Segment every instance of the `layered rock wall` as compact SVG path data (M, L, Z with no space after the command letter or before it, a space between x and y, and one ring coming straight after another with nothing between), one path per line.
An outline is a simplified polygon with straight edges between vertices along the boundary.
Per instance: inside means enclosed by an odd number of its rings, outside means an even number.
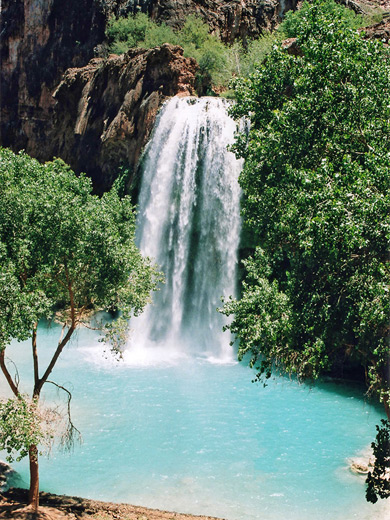
M153 19L162 21L175 28L180 28L189 14L197 15L207 23L213 32L219 33L223 41L231 43L238 38L244 39L257 37L266 31L272 30L281 20L284 13L291 9L296 9L297 0L172 0L155 0L150 2L151 6L150 11Z
M32 156L43 161L58 156L69 162L76 171L86 171L100 188L108 185L101 175L112 178L111 169L122 161L131 167L138 159L140 150L149 134L158 106L166 96L192 91L194 63L179 56L179 50L163 50L146 53L130 53L125 57L94 61L86 65L94 57L96 48L103 42L107 19L113 15L125 15L142 10L149 13L155 20L163 21L174 27L181 27L189 14L197 14L227 41L240 37L255 36L274 26L283 11L296 5L293 0L66 0L1 0L1 100L0 145L17 150L23 149ZM130 135L130 144L126 142Z
M105 16L96 6L95 0L69 0L65 3L61 0L2 0L1 31L1 144L16 149L24 149L41 160L47 158L36 146L37 141L45 142L48 127L54 102L51 95L52 89L59 81L64 70L69 67L84 65L93 55L93 48L104 38Z
M101 192L110 187L118 172L120 165L134 171L142 150L152 130L159 107L168 96L179 95L187 96L193 94L197 65L194 59L184 58L181 47L166 44L151 50L134 49L121 56L112 56L107 59L94 59L86 66L82 68L68 69L53 96L56 103L54 110L53 125L49 138L51 154L61 157L76 171L84 171L92 177L96 191Z

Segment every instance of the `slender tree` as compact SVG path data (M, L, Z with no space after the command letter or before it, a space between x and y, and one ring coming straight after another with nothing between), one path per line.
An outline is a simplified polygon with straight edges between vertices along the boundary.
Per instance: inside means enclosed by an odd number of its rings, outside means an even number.
M50 375L60 355L78 328L89 324L92 313L99 310L121 311L121 318L101 331L117 347L124 335L126 321L131 315L140 313L149 299L150 292L155 289L159 276L149 259L143 258L134 243L135 219L133 208L128 197L120 198L116 187L99 198L92 194L91 182L83 175L77 177L63 161L59 160L42 165L23 153L16 155L7 149L0 149L0 156L0 367L14 397L0 406L0 445L11 455L17 451L20 458L28 455L30 463L30 487L29 502L34 509L38 509L39 491L38 444L44 439L45 433L39 409L39 399L44 385L50 382ZM29 338L31 342L34 382L30 401L20 391L18 376L7 361L6 349L12 339L25 340ZM39 367L39 321L44 318L62 324L62 331L47 367ZM70 433L75 431L70 423Z
M238 79L235 84L237 103L232 109L234 117L250 119L250 131L239 136L235 146L236 153L246 161L240 180L245 195L243 211L245 220L259 245L254 256L246 261L247 274L241 299L226 302L223 313L235 316L228 328L239 337L239 357L250 352L253 366L259 366L259 375L269 377L275 368L313 379L324 373L341 373L346 366L364 371L369 394L379 397L390 420L390 152L390 54L381 42L366 41L356 30L351 29L338 11L318 1L303 6L293 23L298 51L291 55L278 46L248 79ZM382 446L388 437L389 422L385 422L378 433L382 448L382 469L376 481L383 484L381 497L390 496L388 477L384 468L390 466L389 444ZM376 501L375 493L370 492L366 498Z

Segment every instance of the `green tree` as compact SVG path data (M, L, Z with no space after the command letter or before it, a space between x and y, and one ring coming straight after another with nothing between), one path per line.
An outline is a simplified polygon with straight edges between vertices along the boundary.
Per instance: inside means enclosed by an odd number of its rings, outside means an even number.
M365 5L364 10L366 15L358 14L352 9L348 8L344 5L333 0L322 0L321 9L323 14L330 20L342 20L345 28L356 29L368 26L381 21L383 17L383 10L379 7ZM286 38L296 37L302 28L311 9L312 2L304 1L299 10L295 11L291 10L286 13L282 22L276 30Z
M89 323L92 312L100 310L121 311L123 317L109 325L103 326L102 333L118 347L118 342L123 339L126 320L133 314L139 314L149 299L150 292L155 289L159 276L150 260L142 257L134 243L135 221L133 208L128 197L120 198L115 187L100 198L92 194L91 182L83 175L77 177L63 161L59 160L42 165L23 153L16 155L7 149L0 149L0 278L1 282L0 303L0 367L15 398L0 405L0 445L12 457L15 451L22 457L28 454L30 462L30 504L36 509L39 501L38 444L52 434L44 425L43 414L39 415L39 400L43 386L50 382L49 377L61 353L77 329ZM31 338L34 383L30 400L20 393L18 377L12 375L12 369L6 361L6 349L12 339L23 340ZM38 344L38 323L42 318L54 320L62 325L62 332L57 345L53 345L52 359L43 370L39 367ZM75 430L70 424L70 433Z
M390 102L390 52L379 42L365 41L335 10L330 14L318 1L305 7L295 33L302 56L290 55L277 46L248 79L238 79L234 85L237 102L231 113L237 118L248 118L250 131L240 135L235 145L236 154L246 160L240 180L244 193L243 215L259 246L254 256L246 261L247 274L241 299L226 301L223 312L234 317L229 329L239 337L239 357L250 352L253 366L259 367L259 377L269 377L275 367L311 380L326 372L341 371L346 364L365 370L369 394L378 396L390 420L390 297Z

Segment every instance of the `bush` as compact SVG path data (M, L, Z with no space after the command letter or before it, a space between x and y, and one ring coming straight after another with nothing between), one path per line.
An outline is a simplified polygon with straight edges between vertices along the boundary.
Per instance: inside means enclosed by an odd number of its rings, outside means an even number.
M106 35L110 43L110 51L117 54L122 54L131 48L138 47L151 48L166 43L176 43L176 36L172 29L165 24L155 24L145 13L139 13L134 16L130 16L126 18L111 19L108 24L106 31Z
M210 38L213 39L214 37L209 34L209 27L199 18L194 15L189 15L183 27L179 32L180 45L184 47L188 46L192 48L198 49L202 49L205 44Z
M247 76L254 71L256 67L263 62L265 58L271 51L273 46L281 39L278 33L267 33L254 40L250 40L244 53L242 54L240 62L240 74L243 76Z
M337 3L333 0L324 0L321 4L321 8L324 15L335 24L342 22L345 28L356 29L369 25L381 19L381 15L373 11L370 15L366 16L357 14L351 9ZM312 3L304 1L300 10L294 11L288 11L285 16L284 20L277 30L284 38L296 37L301 31L303 27L310 23L310 19L312 12Z
M161 45L165 43L177 44L177 37L173 30L165 24L161 24L159 25L152 22L151 23L146 32L144 39L141 43L141 46L147 48L152 48Z

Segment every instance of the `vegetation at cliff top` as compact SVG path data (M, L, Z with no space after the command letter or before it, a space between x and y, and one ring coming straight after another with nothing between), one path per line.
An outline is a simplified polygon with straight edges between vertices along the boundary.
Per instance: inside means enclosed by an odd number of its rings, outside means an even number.
M379 9L373 9L366 15L357 14L352 10L332 0L321 0L321 8L323 13L329 20L342 21L344 28L357 29L371 25L378 22L382 19L382 11ZM278 29L283 35L286 38L296 37L299 32L299 28L307 16L307 12L312 2L305 1L299 10L295 11L288 11Z
M30 504L38 506L38 446L43 442L52 443L54 413L40 409L38 401L44 385L50 383L61 389L70 398L68 390L50 380L50 376L59 356L79 326L90 326L91 314L98 310L121 310L122 318L99 328L116 350L124 336L130 315L141 313L160 277L148 258L143 258L134 243L135 219L133 208L128 197L120 198L116 186L100 198L92 194L91 181L81 174L78 178L62 160L42 164L23 153L15 154L9 150L0 149L0 205L2 209L0 216L0 367L14 397L0 404L0 449L7 450L9 460L30 455ZM18 371L6 359L6 350L12 339L22 340L31 339L33 375L33 387L30 399L20 391ZM51 320L63 326L57 345L53 345L52 357L44 370L39 373L39 343L38 324L41 319ZM71 440L76 431L69 415L64 440Z
M349 28L344 19L315 2L303 5L293 31L303 55L292 56L275 46L262 65L248 78L237 79L234 84L237 103L230 110L236 119L244 117L250 121L250 131L239 136L234 146L235 153L246 160L239 180L244 192L243 217L259 243L254 255L245 262L247 272L241 299L225 301L223 313L234 318L227 328L239 338L239 357L251 354L251 364L258 368L260 379L270 377L273 370L283 370L303 378L314 379L330 371L342 374L346 362L360 367L366 375L368 394L379 397L390 421L390 261L390 51L380 42L364 40L358 32ZM380 477L369 475L367 499L374 502L378 497L390 496L389 474L382 468L390 467L389 422L379 430L378 440L387 456L382 463Z
M185 56L195 58L199 66L197 81L197 88L200 92L206 85L226 85L231 77L231 69L234 65L227 48L217 36L209 34L209 27L195 16L189 16L181 31L175 32L165 24L158 24L154 22L144 13L139 13L134 16L110 20L106 32L111 51L118 54L123 53L134 47L151 48L165 43L169 43L183 46Z
M217 34L210 34L208 25L199 18L193 15L188 16L183 28L177 31L163 23L157 23L151 20L148 15L141 12L133 16L114 18L109 21L106 31L110 52L117 54L121 54L134 47L151 48L167 43L183 46L185 56L195 58L199 65L197 89L201 92L208 87L227 87L232 77L249 75L271 50L273 45L282 39L293 36L302 16L300 10L287 12L284 21L274 33L265 33L257 39L250 39L244 43L238 41L231 45L224 44ZM330 17L341 17L346 25L351 28L363 27L372 21L372 17L364 17L347 8L336 3L332 0L325 0L324 8Z

